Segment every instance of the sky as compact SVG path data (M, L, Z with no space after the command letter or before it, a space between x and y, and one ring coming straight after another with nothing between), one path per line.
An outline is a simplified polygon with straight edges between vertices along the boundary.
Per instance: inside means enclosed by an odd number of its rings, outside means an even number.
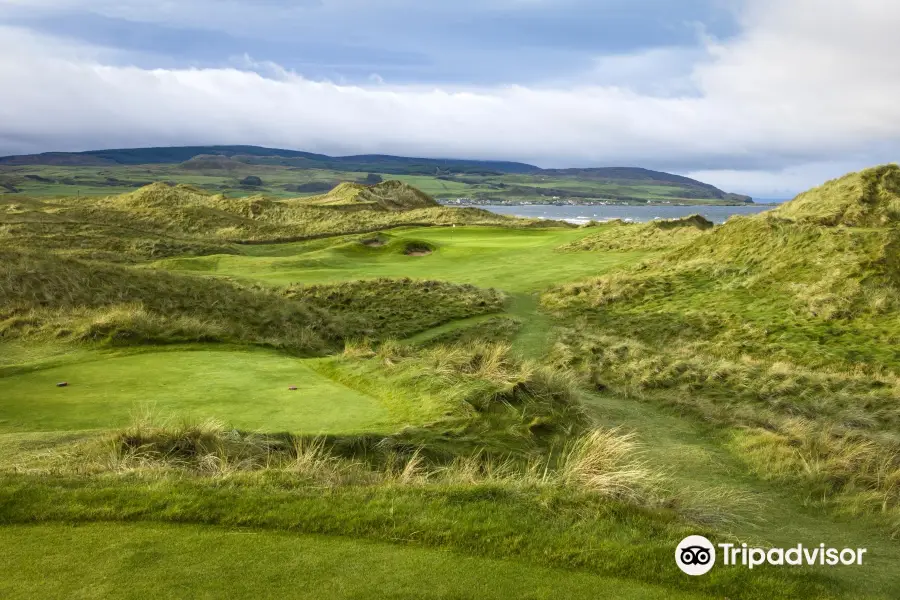
M900 3L890 0L460 0L449 2L426 0L0 0L0 155L162 145L249 144L341 155L366 153L523 161L543 167L637 166L688 175L733 192L782 199L847 172L898 159L900 147Z

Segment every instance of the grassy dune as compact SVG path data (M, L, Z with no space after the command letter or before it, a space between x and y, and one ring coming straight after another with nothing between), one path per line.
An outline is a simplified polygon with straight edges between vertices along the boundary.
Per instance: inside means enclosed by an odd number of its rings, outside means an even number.
M893 215L897 166L887 166L851 175L809 192L770 215L733 219L714 231L627 271L550 290L544 296L544 305L564 315L577 315L582 324L561 334L555 353L558 364L578 369L595 386L639 397L659 398L720 424L734 427L732 448L761 477L798 485L798 491L839 512L880 515L889 531L900 532L900 445L895 435L899 423L897 357L893 349L900 337L897 321L897 235ZM810 211L821 204L822 219L811 218Z
M371 186L355 183L342 183L324 195L310 197L303 200L304 203L312 205L364 207L377 210L406 210L421 208L437 207L438 203L425 193L400 181L390 180Z
M0 197L0 248L53 250L77 257L115 262L132 262L172 256L241 253L240 244L276 243L333 236L339 234L363 233L410 225L429 226L473 225L527 228L545 226L545 222L510 218L474 208L456 209L436 206L433 200L405 184L386 182L378 193L354 187L348 201L345 187L318 201L302 198L277 199L265 196L233 197L212 194L193 186L153 184L125 194L104 197L41 199ZM370 201L352 201L362 191L374 199Z
M331 312L342 321L346 338L355 339L367 338L376 339L403 338L415 333L428 330L448 322L503 311L507 298L503 293L467 285L457 285L431 280L381 279L305 286L297 285L288 287L284 292L285 296Z
M127 588L136 595L168 575L162 594L229 589L240 595L253 581L286 590L301 569L305 592L347 597L565 597L894 598L900 594L895 572L900 553L897 375L895 168L887 166L830 183L770 215L736 219L716 228L696 218L642 225L613 223L577 228L499 218L481 212L430 207L425 197L396 183L377 189L347 186L328 196L309 199L230 198L160 185L79 205L71 199L5 205L0 234L0 545L22 576L0 588L14 598L39 584L50 598ZM765 546L804 543L868 547L871 561L859 568L716 568L703 578L686 578L671 560L675 546L687 533ZM242 562L250 577L213 576L228 559ZM810 216L820 196L825 217ZM12 542L28 526L28 543ZM147 567L133 578L135 559Z
M799 221L812 222L828 226L841 225L864 227L894 226L900 216L900 166L893 164L868 169L862 172L830 181L821 186L801 194L791 202L776 210L775 214L784 218Z
M193 342L213 341L257 344L284 348L303 353L322 352L340 337L340 324L324 311L305 303L266 290L250 288L219 280L205 280L158 271L139 271L115 265L90 263L54 255L0 249L0 301L2 305L0 333L4 338L67 339L74 341L125 344Z
M678 219L658 220L637 224L616 220L600 228L600 232L560 247L565 251L608 250L666 250L678 245L691 242L704 233L713 228L713 223L698 214Z

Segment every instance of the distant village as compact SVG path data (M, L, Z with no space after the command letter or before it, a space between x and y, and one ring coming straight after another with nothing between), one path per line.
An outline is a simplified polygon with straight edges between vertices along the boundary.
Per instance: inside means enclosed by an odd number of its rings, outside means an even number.
M468 197L448 198L437 198L438 202L445 205L474 206L504 206L552 205L559 206L595 206L641 204L668 205L682 205L682 203L674 203L669 201L647 202L638 202L623 200L619 201L603 200L595 200L583 198L562 198L557 196L543 198L541 201L525 200L510 198L472 198Z

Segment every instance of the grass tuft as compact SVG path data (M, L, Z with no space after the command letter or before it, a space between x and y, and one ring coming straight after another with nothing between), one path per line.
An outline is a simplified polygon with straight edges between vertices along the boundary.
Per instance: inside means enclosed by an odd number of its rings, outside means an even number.
M606 497L615 498L646 505L647 499L660 484L660 476L651 470L647 462L641 459L635 432L625 433L617 429L596 429L591 432L569 443L565 449L560 461L560 478L565 484Z

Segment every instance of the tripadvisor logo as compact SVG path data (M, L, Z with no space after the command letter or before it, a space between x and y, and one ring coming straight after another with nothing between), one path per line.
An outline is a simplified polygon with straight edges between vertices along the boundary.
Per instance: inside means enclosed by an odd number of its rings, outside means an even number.
M765 549L750 547L746 544L721 543L715 546L706 537L691 534L678 544L675 553L676 564L685 573L692 576L702 575L710 571L716 562L716 547L721 551L722 564L726 566L742 566L751 569L762 565L785 566L811 566L862 565L867 548L847 549L826 548L825 544L808 548L802 544L787 549L779 548Z
M685 573L692 576L696 576L705 574L714 566L716 558L716 554L714 546L707 538L697 535L692 535L687 537L679 543L675 553L676 563L681 570Z

